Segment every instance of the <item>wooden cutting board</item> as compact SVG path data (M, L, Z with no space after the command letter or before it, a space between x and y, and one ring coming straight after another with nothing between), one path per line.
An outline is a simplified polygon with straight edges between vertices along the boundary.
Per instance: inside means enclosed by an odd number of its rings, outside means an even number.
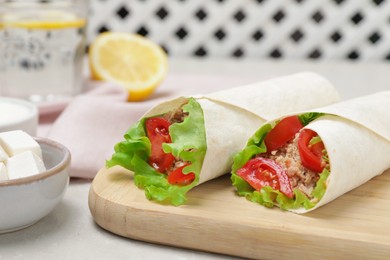
M283 211L276 208L268 209L235 195L227 175L199 186L188 193L188 204L179 207L158 204L147 200L143 192L133 184L132 173L120 167L101 169L92 183L89 195L89 208L96 223L106 230L125 237L149 242L249 258L266 259L325 258L336 257L366 259L390 258L390 170L323 207L304 215L299 215Z

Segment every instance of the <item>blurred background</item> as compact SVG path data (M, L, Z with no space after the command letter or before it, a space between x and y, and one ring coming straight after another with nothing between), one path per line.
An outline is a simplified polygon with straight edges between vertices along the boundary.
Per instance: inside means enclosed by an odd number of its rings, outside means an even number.
M390 60L390 0L384 0L197 0L90 0L90 16L87 35L89 43L101 32L114 31L137 33L150 39L162 46L168 53L170 57L187 57L207 59L214 58L257 59L304 59L322 61L326 60L377 61Z
M0 71L0 92L4 95L22 97L38 103L70 99L84 89L82 66L86 67L92 79L120 83L135 83L127 71L125 79L103 77L103 73L94 73L94 66L103 66L96 61L87 63L83 62L85 56L92 57L92 50L98 35L104 32L120 32L142 35L163 48L169 56L169 67L163 61L158 66L169 71L167 81L157 80L153 87L163 82L175 89L175 95L181 94L177 90L189 85L196 79L198 90L210 90L209 86L222 85L228 87L307 70L316 72L328 78L338 86L347 86L340 90L343 97L362 95L378 90L389 89L390 33L390 0L109 0L0 0L0 16L5 24L0 29L0 38L9 39L0 41ZM15 3L36 2L59 5L62 1L70 6L68 11L63 7L53 7L54 13L46 12L42 8L31 12L25 7L26 17L21 18L14 9L6 9L6 3ZM145 53L130 50L125 52L134 59L146 57ZM187 82L178 81L178 75L190 75ZM215 76L213 83L210 77L205 77L203 85L199 74ZM115 59L124 56L107 53L107 57ZM129 69L131 64L117 66ZM352 64L359 64L358 73ZM234 80L225 76L235 76L238 80ZM144 70L155 67L148 64ZM17 23L25 18L27 22ZM85 55L85 46L89 52Z

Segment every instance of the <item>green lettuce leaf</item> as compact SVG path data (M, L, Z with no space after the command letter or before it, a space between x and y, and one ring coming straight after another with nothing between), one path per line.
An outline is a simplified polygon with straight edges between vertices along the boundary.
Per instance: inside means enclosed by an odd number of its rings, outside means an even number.
M308 125L311 122L320 117L324 115L324 113L314 112L308 112L310 113L306 113L299 115L298 116L299 119L304 126Z
M232 167L232 172L234 173L243 166L245 165L245 163L257 155L257 154L264 153L267 151L264 141L263 141L265 137L272 128L271 124L265 124L257 131L255 133L248 141L246 147L241 151L235 155L234 159L234 163Z
M147 198L162 203L169 203L176 206L186 203L186 193L195 186L199 181L199 176L207 148L203 112L199 104L194 98L189 98L188 103L183 106L183 111L188 113L183 122L172 124L169 129L172 141L172 143L163 144L163 150L168 153L172 153L176 158L192 163L183 169L183 173L193 172L195 175L195 179L191 184L184 186L172 185L168 183L166 175L158 172L148 164L151 146L144 127L145 117L136 123L128 130L124 136L125 140L115 145L115 151L111 159L106 161L107 168L115 165L119 165L134 172L134 182L136 186L144 190Z
M321 142L323 140L318 136L316 136L312 138L311 139L309 142L310 145L314 145Z
M314 198L310 199L302 192L298 188L294 189L294 198L289 198L278 190L275 190L268 186L263 187L260 191L256 191L253 187L249 185L246 181L236 174L237 170L244 166L246 162L253 158L260 153L265 153L267 150L264 141L265 137L273 127L275 124L264 124L248 141L246 147L235 156L232 168L231 180L233 185L236 189L238 195L244 197L250 201L269 207L277 206L284 210L303 208L309 209L315 206L318 201L322 198L326 190L326 182L330 172L326 169L324 169L320 176L312 193ZM322 113L306 113L298 116L304 126L323 115Z

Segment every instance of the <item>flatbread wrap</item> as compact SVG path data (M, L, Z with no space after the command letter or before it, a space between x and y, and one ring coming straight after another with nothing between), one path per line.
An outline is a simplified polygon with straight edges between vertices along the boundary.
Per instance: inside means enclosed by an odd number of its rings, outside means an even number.
M115 151L111 159L106 161L107 167L119 165L134 172L134 182L136 186L144 190L147 198L165 204L180 205L186 203L186 193L195 186L217 177L230 172L233 161L233 156L245 146L246 141L259 125L274 117L279 116L284 113L308 109L333 103L339 101L339 96L336 90L329 81L314 73L305 72L273 79L262 82L208 94L191 97L181 97L165 102L154 107L149 111L125 133L124 140L115 145Z
M338 103L309 111L286 115L269 121L262 125L248 141L246 147L234 157L231 179L239 195L244 196L249 200L268 207L276 206L297 213L306 213L326 204L347 192L361 185L376 176L381 174L390 167L390 90Z

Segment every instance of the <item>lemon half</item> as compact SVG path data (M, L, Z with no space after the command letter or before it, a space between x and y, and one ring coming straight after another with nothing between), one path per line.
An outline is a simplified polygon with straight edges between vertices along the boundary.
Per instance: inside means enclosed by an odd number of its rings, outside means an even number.
M116 83L124 87L129 92L128 101L138 101L143 100L150 96L163 80L166 76L168 68L168 59L166 54L162 48L150 40L139 35L117 32L106 32L99 35L93 42L90 47L89 54L89 60L91 75L93 79Z

